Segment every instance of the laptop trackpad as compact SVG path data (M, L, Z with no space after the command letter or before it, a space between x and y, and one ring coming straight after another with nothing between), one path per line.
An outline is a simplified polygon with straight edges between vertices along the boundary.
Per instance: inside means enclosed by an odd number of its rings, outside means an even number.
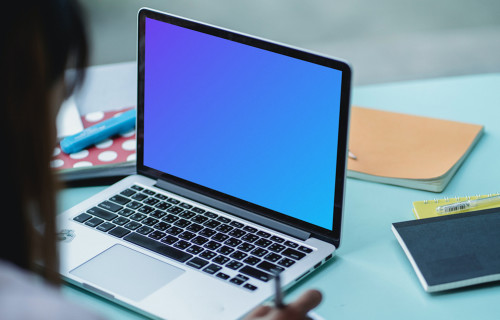
M134 250L121 245L115 245L74 269L70 273L99 286L109 293L123 296L136 301L140 300L162 287L185 272L183 270Z

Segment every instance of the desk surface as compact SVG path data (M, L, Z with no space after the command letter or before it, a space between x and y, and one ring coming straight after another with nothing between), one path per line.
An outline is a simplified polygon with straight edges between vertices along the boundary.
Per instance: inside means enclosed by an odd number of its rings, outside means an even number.
M413 219L412 201L439 198L450 196L499 192L500 171L498 164L500 133L500 73L459 77L374 85L354 88L352 96L352 104L368 107L486 125L484 135L445 190L439 194L351 179L347 179L343 237L337 256L318 271L304 280L287 294L287 300L295 298L306 288L317 288L323 292L324 299L316 312L327 319L399 318L410 319L471 319L480 314L482 319L500 317L500 287L498 283L483 285L436 294L426 293L421 286L408 260L391 231L391 223ZM95 296L71 287L64 287L64 293L70 298L101 312L112 319L141 319L141 316ZM105 188L100 186L62 190L59 198L61 211ZM135 84L135 79L129 79L131 84Z

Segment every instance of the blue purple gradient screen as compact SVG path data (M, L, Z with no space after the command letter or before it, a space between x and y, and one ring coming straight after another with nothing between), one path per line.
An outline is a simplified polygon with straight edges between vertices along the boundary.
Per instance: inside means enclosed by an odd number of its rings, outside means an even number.
M144 165L169 174L273 210L327 229L332 229L333 219L341 77L340 71L147 18L146 23L144 109Z

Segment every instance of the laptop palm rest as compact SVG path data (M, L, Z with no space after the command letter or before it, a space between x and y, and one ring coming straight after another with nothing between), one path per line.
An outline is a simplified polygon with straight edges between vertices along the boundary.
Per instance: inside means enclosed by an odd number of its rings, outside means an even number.
M90 283L106 289L114 293L128 298L137 301L141 300L181 275L186 271L121 245L114 245L108 249L69 272Z

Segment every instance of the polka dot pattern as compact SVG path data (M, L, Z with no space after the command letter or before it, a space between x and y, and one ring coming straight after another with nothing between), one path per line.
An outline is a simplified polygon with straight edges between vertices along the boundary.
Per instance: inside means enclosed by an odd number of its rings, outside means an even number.
M52 168L59 170L97 166L132 161L136 161L136 139L135 130L130 131L105 140L85 150L71 154L67 154L61 151L60 146L56 146L51 163ZM82 121L84 128L94 125L124 112L133 108L125 108L127 109L102 112L94 112L82 116Z

